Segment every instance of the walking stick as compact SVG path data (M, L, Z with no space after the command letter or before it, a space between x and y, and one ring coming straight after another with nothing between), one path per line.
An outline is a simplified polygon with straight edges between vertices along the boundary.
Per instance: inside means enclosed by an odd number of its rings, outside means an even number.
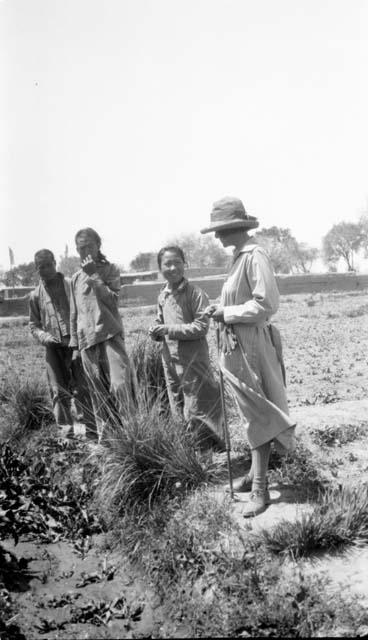
M227 465L231 499L234 499L233 482L230 455L231 447L229 431L227 422L227 418L225 400L224 379L220 363L218 369L219 369L220 391L221 401L223 417L223 432L226 449L227 459ZM216 340L217 344L218 358L220 358L220 334L219 323L216 322Z

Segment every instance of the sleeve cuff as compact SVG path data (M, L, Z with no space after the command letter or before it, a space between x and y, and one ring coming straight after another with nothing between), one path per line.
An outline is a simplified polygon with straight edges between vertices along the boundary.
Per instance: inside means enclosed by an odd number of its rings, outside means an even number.
M228 307L224 307L224 320L225 324L229 324L234 323L237 317L236 311L236 307L232 306L226 306Z

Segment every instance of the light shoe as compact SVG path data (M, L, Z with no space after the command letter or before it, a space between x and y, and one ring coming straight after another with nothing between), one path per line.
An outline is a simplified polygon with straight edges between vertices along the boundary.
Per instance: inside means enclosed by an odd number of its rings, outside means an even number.
M246 493L252 491L252 482L251 478L247 474L233 483L233 493ZM269 491L268 486L268 480L266 480L266 488L264 493L265 495L265 501L267 505L270 504L271 500ZM226 492L230 493L230 488L229 485L226 489Z
M242 514L243 518L254 517L260 514L265 511L268 505L266 501L266 490L261 490L257 489L257 490L252 491L249 502L245 505Z
M66 439L73 438L74 438L74 429L73 425L68 425L60 425L59 428L59 433L62 438L68 438Z
M242 493L251 492L252 488L252 480L248 475L244 475L246 476L240 478L233 483L233 491L237 493ZM230 487L227 487L226 491L230 492Z

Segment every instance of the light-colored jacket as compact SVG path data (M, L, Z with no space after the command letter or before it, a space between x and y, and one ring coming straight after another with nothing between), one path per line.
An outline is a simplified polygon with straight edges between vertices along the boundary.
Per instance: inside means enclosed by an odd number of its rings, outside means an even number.
M245 419L248 440L252 449L274 439L279 451L292 449L295 445L294 436L295 421L288 416L288 406L284 384L282 368L281 342L276 327L271 327L270 318L277 311L279 304L279 293L271 262L266 253L251 237L234 255L233 263L222 291L221 304L224 309L224 319L227 326L231 325L238 341L234 349L221 355L220 364L237 400L240 411Z
M63 337L60 328L60 324L54 304L42 281L42 279L35 289L30 295L29 305L30 319L29 324L30 330L33 336L40 344L45 345L47 339L50 335L56 338L61 342ZM61 274L57 274L62 277L69 307L70 304L71 280ZM63 319L65 328L69 334L69 308L67 317Z
M123 327L118 308L118 302L120 287L120 272L117 266L108 262L98 262L96 266L98 272L89 277L82 269L73 275L71 285L71 312L70 321L71 333L70 346L83 350L113 337L119 333L123 338Z
M226 324L242 324L263 326L278 309L279 303L279 292L270 260L263 248L250 238L238 252L234 253L233 262L221 294L221 304L224 308L224 318Z

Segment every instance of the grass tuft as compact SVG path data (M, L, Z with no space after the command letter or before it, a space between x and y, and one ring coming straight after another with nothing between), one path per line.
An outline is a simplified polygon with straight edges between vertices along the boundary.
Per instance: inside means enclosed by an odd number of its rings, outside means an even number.
M368 543L368 484L356 487L331 488L323 494L311 513L303 514L301 518L295 522L283 521L270 530L263 530L259 532L259 538L268 550L275 554L289 553L296 558L309 555L317 551L329 551L349 544Z
M146 335L139 333L131 349L130 356L136 372L137 380L140 391L144 394L146 401L154 401L159 399L168 406L168 398L161 355L161 348L159 344L153 341Z
M9 417L13 415L16 421L16 425L9 420L9 428L2 427L2 439L7 437L16 439L20 439L27 431L39 429L44 425L52 423L54 419L50 403L49 394L46 384L42 380L29 378L20 382L18 378L14 376L9 376L3 381L0 391L0 401L5 404L9 413Z
M149 506L160 497L174 496L207 483L215 472L216 468L207 457L200 459L197 449L199 444L196 435L188 430L183 422L176 421L167 412L163 412L161 402L158 400L152 404L147 403L145 397L141 396L138 400L138 407L135 413L125 418L121 424L113 422L104 439L101 451L103 470L100 492L102 502L121 513L127 508L133 508L138 505Z

